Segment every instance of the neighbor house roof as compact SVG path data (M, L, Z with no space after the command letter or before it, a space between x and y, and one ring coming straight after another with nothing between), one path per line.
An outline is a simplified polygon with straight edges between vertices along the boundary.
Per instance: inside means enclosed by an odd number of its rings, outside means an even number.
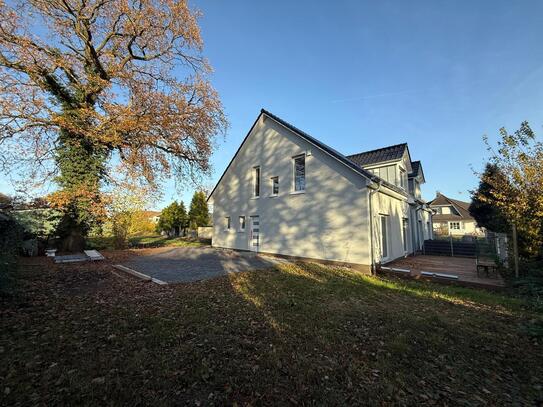
M257 118L230 162L219 180L210 194L208 199L212 196L217 186L221 181L243 145L251 133L258 121L261 115L265 115L290 130L297 135L311 144L322 150L359 174L374 182L378 182L389 189L402 195L406 196L407 194L403 189L384 180L370 172L364 169L358 164L354 162L344 155L313 137L289 123L264 109L261 109L261 113Z
M393 161L398 160L402 158L407 147L407 143L398 144L390 146L368 151L363 152L347 156L347 158L351 160L360 166L365 166L374 164L382 162Z
M469 210L470 203L446 197L446 196L438 192L435 199L429 202L430 207L437 206L447 206L451 205L458 211L459 215L453 214L437 214L433 216L433 221L468 220L474 220L474 218L470 215Z
M159 211L145 210L147 211L142 211L143 215L150 218L153 217L160 216L161 212Z

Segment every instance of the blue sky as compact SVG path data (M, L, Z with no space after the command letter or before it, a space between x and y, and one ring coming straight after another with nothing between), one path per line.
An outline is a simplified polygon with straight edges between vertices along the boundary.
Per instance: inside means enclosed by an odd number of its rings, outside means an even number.
M424 198L431 199L437 190L455 198L469 200L468 191L478 184L471 168L482 168L486 152L481 138L484 133L494 139L502 125L514 131L522 120L528 120L539 135L543 134L543 23L543 1L321 1L228 2L222 1L195 0L190 3L204 13L200 23L205 43L205 53L215 70L212 80L221 96L231 127L213 157L214 174L210 185L219 178L262 107L267 109L340 151L347 154L408 141L412 158L422 160L427 182L423 188ZM165 191L164 202L176 197L177 193L171 188ZM182 195L187 202L192 190Z
M501 126L515 131L522 120L528 120L541 139L543 120L543 23L543 2L524 0L520 2L500 1L278 1L268 2L192 0L190 4L203 12L200 24L205 44L204 53L215 69L212 80L221 97L231 125L212 159L214 170L213 177L205 183L212 186L218 179L249 129L262 107L267 109L345 154L353 153L408 141L412 158L422 160L427 182L423 188L424 198L431 199L437 190L455 198L469 200L468 191L478 184L471 168L480 169L487 153L480 137L486 133L494 140ZM165 187L163 200L158 207L180 197L188 204L193 191L190 187L178 192L170 181Z

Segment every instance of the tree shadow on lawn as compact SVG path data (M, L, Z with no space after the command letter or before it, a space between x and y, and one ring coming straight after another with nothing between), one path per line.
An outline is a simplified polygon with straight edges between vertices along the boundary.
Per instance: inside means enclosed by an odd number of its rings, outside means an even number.
M372 404L392 402L414 403L532 403L538 397L536 386L541 384L541 348L515 329L520 317L516 311L504 312L486 306L481 308L402 290L388 286L379 279L364 277L350 270L309 264L281 264L270 270L230 274L226 277L196 283L161 286L113 276L104 265L93 264L81 272L65 267L42 271L24 309L6 303L0 340L4 362L0 367L0 403L93 404L222 404L235 402L239 404ZM81 285L92 272L108 283L96 291L66 291L64 281L70 274L81 277ZM34 271L23 277L31 283L37 276Z
M256 306L279 337L281 344L311 358L322 358L322 368L305 373L305 381L320 384L305 391L309 399L333 401L341 394L347 403L353 394L358 394L354 400L372 402L390 401L415 402L443 400L501 403L523 399L530 403L543 396L537 386L541 384L543 352L541 348L517 329L522 316L521 301L478 290L440 287L430 284L394 282L363 276L350 270L314 264L277 266L280 271L265 274L246 273L230 281L233 287L249 302ZM304 371L303 366L294 364L287 365L294 370L292 377ZM349 384L358 383L346 392L335 392L338 388L348 389Z

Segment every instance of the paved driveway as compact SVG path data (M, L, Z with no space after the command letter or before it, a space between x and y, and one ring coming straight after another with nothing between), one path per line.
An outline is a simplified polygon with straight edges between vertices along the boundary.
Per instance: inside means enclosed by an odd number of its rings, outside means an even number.
M202 280L224 275L228 273L267 268L286 260L269 257L261 257L249 252L238 252L208 247L181 247L177 248L164 248L149 250L122 263L125 266L144 274L165 282L190 282Z

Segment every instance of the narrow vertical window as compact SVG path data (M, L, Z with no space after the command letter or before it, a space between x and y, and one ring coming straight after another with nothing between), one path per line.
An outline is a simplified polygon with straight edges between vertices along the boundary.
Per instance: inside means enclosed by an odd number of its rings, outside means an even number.
M305 191L305 155L294 158L294 191Z
M400 186L405 189L406 187L406 171L400 168Z
M385 259L388 257L388 239L387 232L388 234L387 225L387 216L383 215L381 217L381 250L382 258Z
M279 177L271 177L272 191L271 195L274 196L278 195L279 191Z
M245 216L240 216L239 219L239 231L245 231Z
M404 218L402 222L403 234L403 244L404 252L407 252L408 250L408 219L406 218Z
M254 167L253 170L253 187L254 185L253 196L255 197L259 197L260 195L260 167Z
M231 224L230 217L225 217L225 229L228 230L231 228Z

